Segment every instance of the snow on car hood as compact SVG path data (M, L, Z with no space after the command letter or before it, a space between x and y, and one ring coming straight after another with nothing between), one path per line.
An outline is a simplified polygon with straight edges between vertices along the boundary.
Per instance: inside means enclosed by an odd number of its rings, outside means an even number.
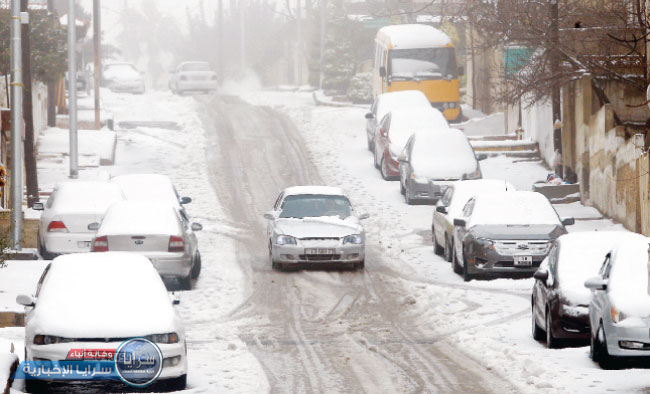
M303 219L293 218L280 218L276 220L276 226L277 232L285 235L289 235L298 238L305 238L316 237L331 238L335 237L339 238L353 234L359 234L364 231L357 219L351 216L345 219L341 219L337 217L307 217Z

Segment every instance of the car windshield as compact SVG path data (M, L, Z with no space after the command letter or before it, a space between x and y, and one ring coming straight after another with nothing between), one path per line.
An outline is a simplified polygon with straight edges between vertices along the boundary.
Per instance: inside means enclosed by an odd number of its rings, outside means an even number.
M453 48L423 48L421 49L394 49L389 52L389 73L392 78L397 79L452 79L457 78L457 71L455 55Z
M345 196L331 195L294 195L292 196L287 196L282 205L280 218L297 218L331 216L337 216L344 219L351 215L351 206L349 201Z
M187 63L182 66L182 70L185 71L210 71L210 69L208 63Z

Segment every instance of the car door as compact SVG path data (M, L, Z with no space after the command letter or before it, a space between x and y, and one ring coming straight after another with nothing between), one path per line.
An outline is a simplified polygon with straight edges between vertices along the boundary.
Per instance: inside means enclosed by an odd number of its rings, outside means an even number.
M411 164L410 164L412 149L415 140L415 136L411 136L406 145L403 151L406 161L400 163L399 167L400 175L400 181L403 187L406 187L409 178L411 173Z
M447 230L448 217L448 213L441 213L434 209L433 218L434 235L439 245L445 245L446 241L445 234ZM448 209L451 203L453 197L454 187L450 187L446 189L441 198L438 202L436 206L442 206Z
M276 214L276 215L279 214L280 207L281 207L284 196L284 192L281 192L274 203L273 210ZM268 220L267 227L267 235L269 239L270 240L274 233L275 224L275 220Z
M366 126L367 137L371 141L374 139L375 131L377 127L378 120L377 119L377 110L379 103L380 98L376 97L374 101L370 111L373 115L371 118L367 119Z
M596 331L600 325L600 319L604 317L606 311L609 311L607 290L594 290L591 302L590 303L589 311L590 323L593 334L596 334ZM611 270L611 254L608 253L599 271L599 276L605 279L609 279L609 275Z
M392 115L391 112L383 117L377 129L377 133L375 136L375 162L379 164L381 162L381 158L384 154L389 144L388 139L388 133L389 133Z
M534 288L535 294L534 298L535 302L535 309L536 317L540 327L544 327L545 321L545 314L546 306L549 302L549 297L552 297L552 293L556 287L557 275L557 268L559 252L559 247L556 243L552 248L547 258L547 267L548 277L546 281L542 281L536 280Z
M181 219L182 227L190 244L191 252L191 256L195 256L198 250L198 240L196 234L192 229L191 222L185 211L181 210L177 210Z
M458 226L454 226L454 244L456 256L458 257L459 262L463 263L465 237L467 236L468 231L467 226L463 227ZM471 198L466 204L463 209L462 214L462 218L466 220L466 223L469 224L475 203L475 199Z

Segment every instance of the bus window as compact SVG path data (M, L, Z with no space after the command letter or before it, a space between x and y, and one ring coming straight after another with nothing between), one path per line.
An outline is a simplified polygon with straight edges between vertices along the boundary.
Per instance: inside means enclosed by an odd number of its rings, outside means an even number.
M457 69L455 55L455 50L452 48L421 48L419 49L395 49L390 51L389 60L389 74L394 79L445 79L449 80L457 78Z

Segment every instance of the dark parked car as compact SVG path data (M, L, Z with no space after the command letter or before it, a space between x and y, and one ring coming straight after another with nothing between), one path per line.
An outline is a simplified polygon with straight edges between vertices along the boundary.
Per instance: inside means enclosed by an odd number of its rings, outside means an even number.
M487 193L473 197L466 204L460 217L455 219L454 254L453 263L455 272L463 275L465 282L475 278L504 277L531 277L549 252L555 239L567 232L564 226L575 223L573 218L560 219L555 210L547 198L540 193L525 191Z
M592 298L591 291L583 286L586 280L597 275L607 253L618 243L627 239L646 239L637 233L625 232L590 231L563 235L556 240L548 256L534 275L536 280L533 288L531 301L532 307L532 335L535 340L545 340L548 347L553 348L562 345L561 339L589 341L589 304Z

